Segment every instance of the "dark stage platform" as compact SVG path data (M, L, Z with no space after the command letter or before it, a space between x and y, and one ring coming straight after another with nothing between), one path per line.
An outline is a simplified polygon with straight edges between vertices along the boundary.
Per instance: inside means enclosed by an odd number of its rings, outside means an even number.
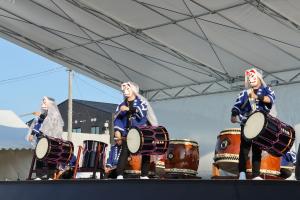
M180 179L170 180L159 180L155 179L147 180L132 179L128 180L76 180L40 181L20 181L0 182L0 199L7 200L89 200L93 199L110 200L118 200L122 199L131 200L161 200L178 199L182 200L193 199L199 199L209 200L214 199L218 200L222 199L235 200L267 200L300 199L300 181L289 181L285 180L281 181L268 180L260 181L246 180L248 181L230 180L195 180L191 179L185 180Z

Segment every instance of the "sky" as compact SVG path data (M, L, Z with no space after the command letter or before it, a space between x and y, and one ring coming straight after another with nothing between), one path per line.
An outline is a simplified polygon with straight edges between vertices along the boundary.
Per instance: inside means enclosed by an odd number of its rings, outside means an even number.
M1 60L0 67L1 71L0 76L0 109L7 110L11 110L21 117L21 119L25 122L33 118L33 116L31 115L22 116L30 112L39 111L41 101L44 95L54 98L58 104L62 102L68 98L68 69L63 66L30 51L16 45L6 40L0 38L0 44ZM77 99L111 103L120 103L122 99L122 95L120 91L116 90L79 73L74 72L73 81L73 99Z

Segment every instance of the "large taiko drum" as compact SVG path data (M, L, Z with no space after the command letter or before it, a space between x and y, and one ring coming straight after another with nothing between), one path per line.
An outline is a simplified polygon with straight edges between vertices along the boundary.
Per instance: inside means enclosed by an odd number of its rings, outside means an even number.
M240 128L229 128L231 129L226 129L220 132L218 136L216 145L215 150L215 155L214 160L218 167L223 170L230 173L234 174L238 174L238 167L239 159L241 130ZM280 158L275 157L265 152L264 151L261 162L261 167L260 171L262 175L271 176L278 176L280 169ZM248 159L246 168L248 173L252 173L251 165L251 161L252 160Z
M74 149L73 143L69 141L66 141L61 139L55 138L48 136L41 138L36 145L35 154L38 160L42 160L48 163L56 164L58 163L62 163L67 164L70 160L72 157Z
M195 141L190 140L186 139L182 139L178 140L170 140L169 147L166 153L165 166L165 170L166 176L196 176L199 164L199 147L197 142Z
M229 128L231 129L226 129L220 132L220 133L217 138L217 142L215 148L215 153L214 160L218 167L223 170L237 175L238 171L239 154L240 148L240 139L241 129L239 128Z
M245 124L244 129L244 133L245 139L251 140L261 148L261 149L266 151L272 155L280 157L290 150L294 142L295 138L295 130L290 126L282 122L278 119L270 115L260 111L256 111L250 115Z
M156 178L162 178L164 176L165 172L165 164L166 154L162 154L164 155L151 155L150 158L150 163L149 176Z
M167 130L162 126L142 126L140 127L135 127L130 129L126 137L128 149L132 154L151 155L157 154L158 155L164 154L167 150L169 143L169 135Z
M289 158L288 160L286 156L282 156L281 158L280 173L280 178L281 176L284 180L285 179L291 176L292 174L295 170L295 163L293 163Z
M105 154L105 152L107 144L106 144L102 142L91 140L84 140L83 143L83 153L82 168L93 168L96 166L96 162L97 152L99 152L98 163L97 167L100 168L104 167L103 166L103 162Z
M128 177L132 177L139 176L141 173L141 166L142 156L138 154L136 155L130 155L128 158L128 162L125 168L124 172L127 176Z
M279 177L280 173L280 166L281 158L267 153L268 152L263 151L262 156L260 169L260 173L264 176L265 179L271 179L277 177ZM250 159L247 160L246 167L246 172L248 173L252 173L252 171L251 156Z

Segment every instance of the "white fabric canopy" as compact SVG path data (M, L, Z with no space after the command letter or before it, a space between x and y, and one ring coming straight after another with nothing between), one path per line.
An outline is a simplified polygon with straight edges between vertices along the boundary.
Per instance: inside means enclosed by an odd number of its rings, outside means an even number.
M30 149L32 148L29 142L25 140L25 138L28 132L28 128L26 124L13 112L9 110L0 110L0 149L2 150L6 150L10 149L13 150L20 149Z
M25 140L25 138L28 132L28 128L26 124L13 112L9 110L0 110L0 158L1 162L0 167L0 180L9 180L26 179L28 176L30 166L33 154L32 147L29 142Z
M300 37L299 32L300 16L299 12L300 4L299 0L221 0L70 0L5 0L0 2L0 36L73 69L114 87L119 87L120 82L131 80L137 82L144 93L150 100L170 99L236 90L240 88L242 84L241 80L245 69L254 66L263 69L266 81L274 85L299 82L300 62Z

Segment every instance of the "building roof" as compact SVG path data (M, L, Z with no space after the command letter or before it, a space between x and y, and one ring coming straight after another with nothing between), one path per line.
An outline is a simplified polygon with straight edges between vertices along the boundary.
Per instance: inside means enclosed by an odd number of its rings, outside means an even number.
M0 110L0 150L17 149L31 149L32 147L30 143L26 140L26 137L28 132L28 128L24 122L13 112L9 110Z
M117 104L107 103L91 101L83 100L73 99L73 103L78 103L95 109L103 111L110 113L114 113L117 107ZM69 100L65 100L65 101L60 104L67 102Z

